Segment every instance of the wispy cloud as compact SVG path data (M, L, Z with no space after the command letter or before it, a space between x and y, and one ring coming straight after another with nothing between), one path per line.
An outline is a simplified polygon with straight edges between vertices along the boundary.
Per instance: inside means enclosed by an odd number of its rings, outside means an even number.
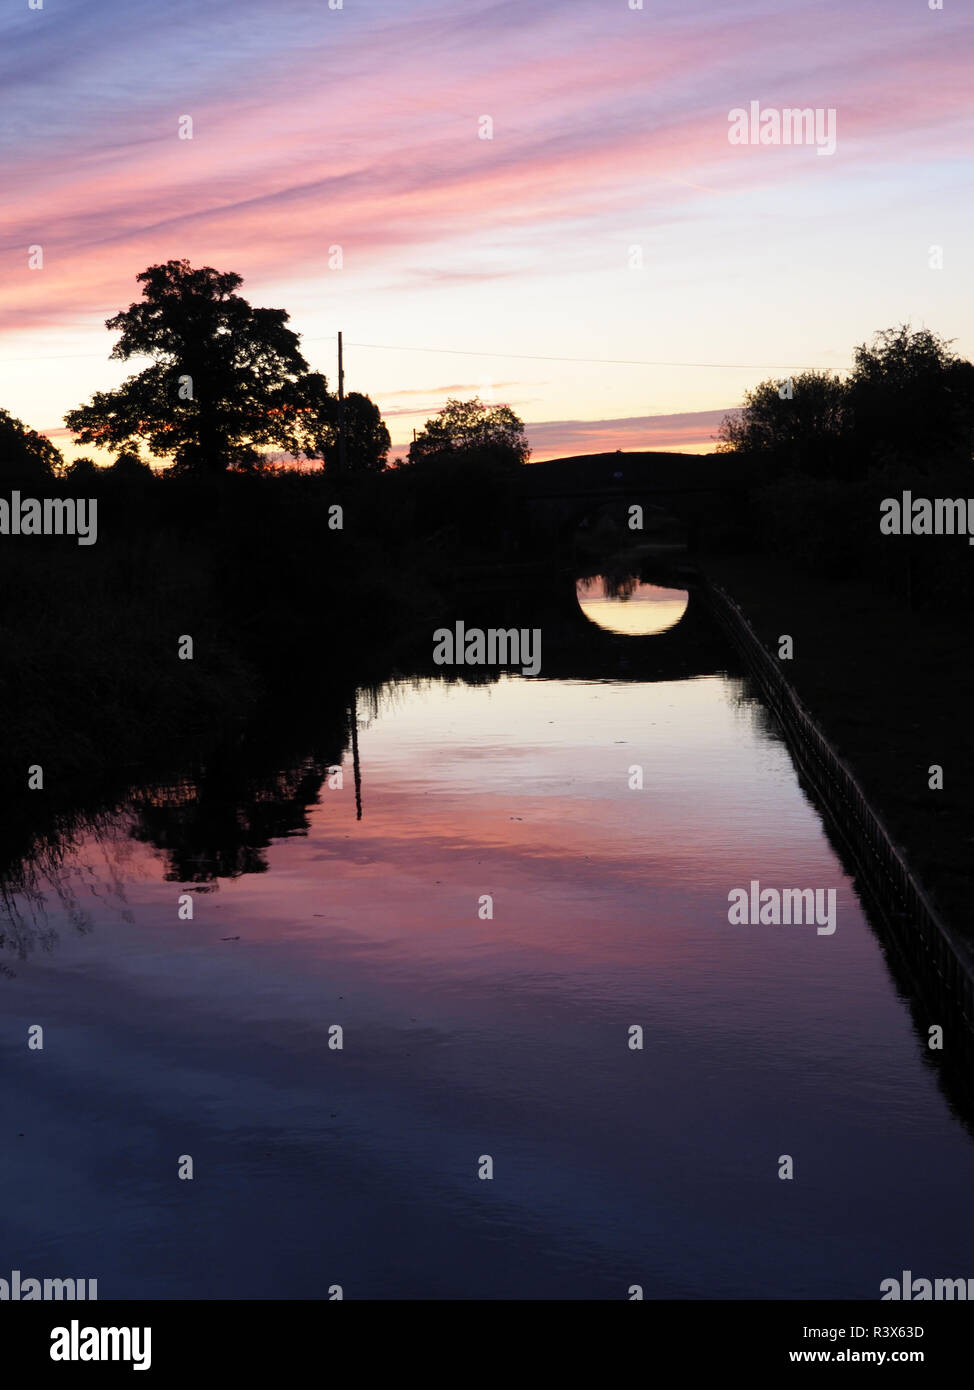
M18 95L27 92L31 131L10 145L1 244L14 266L0 293L7 329L39 324L98 302L113 304L136 267L171 254L245 262L250 274L320 273L326 243L343 243L350 261L394 260L411 247L477 240L496 227L529 229L535 254L516 265L451 266L444 258L404 267L404 278L459 286L537 271L561 225L643 206L654 187L669 186L668 202L809 175L803 151L731 148L726 139L726 110L757 92L841 106L840 137L854 162L904 156L934 126L941 154L964 134L957 99L967 61L929 29L913 36L891 83L889 72L864 70L861 57L878 42L870 25L843 25L844 47L828 43L829 69L822 73L821 8L793 5L781 21L792 45L788 76L763 66L778 46L762 14L711 9L694 28L665 16L652 23L630 11L625 24L593 19L587 8L549 4L515 15L508 5L483 6L464 18L442 5L387 6L377 28L313 6L161 4L147 9L103 0L49 15L44 40L37 23L10 25L4 68L14 87L3 103L12 125L26 118ZM122 72L139 51L144 72L113 91L107 77ZM64 81L57 101L38 85L46 61ZM45 245L47 270L27 276L26 246ZM486 111L496 122L493 141L477 139L477 120ZM194 140L176 138L181 114L194 118ZM450 48L476 34L487 49ZM359 74L334 61L357 53ZM802 35L815 35L817 45L801 49Z
M4 185L0 193L0 356L30 356L28 336L111 315L135 298L135 273L172 255L241 272L256 303L268 285L294 288L288 308L353 303L398 342L436 310L466 328L470 347L523 342L528 325L533 350L582 354L590 332L632 336L637 314L657 340L683 323L655 321L662 285L605 298L605 267L631 239L692 245L679 310L702 349L605 355L705 357L714 311L712 287L696 288L712 266L775 334L816 313L822 294L807 275L819 228L883 279L894 321L904 293L902 270L894 261L880 270L872 250L882 234L864 190L893 178L927 214L926 242L948 238L959 170L974 130L967 64L974 24L961 5L936 13L910 0L798 0L648 4L643 12L573 0L393 1L332 11L319 0L153 0L61 0L42 11L6 10L0 22L0 120L6 136ZM839 146L833 160L810 158L808 149L729 146L726 113L756 97L766 104L836 107ZM782 316L767 272L792 259L794 301ZM46 382L46 398L73 404L65 365ZM812 208L803 225L774 215L781 204ZM416 399L477 387L423 388L403 382ZM834 250L823 249L818 278L838 275ZM850 344L882 322L859 323L850 309ZM27 247L44 248L44 270L28 270ZM194 139L177 138L183 115L193 117ZM328 268L332 245L343 247L343 270ZM484 115L493 120L493 140L477 137ZM497 304L491 344L479 341ZM593 414L607 407L594 396L583 404ZM760 360L783 355L772 340Z
M457 392L484 393L484 382L441 385L424 388L414 388L383 393L383 399L387 400L417 396L427 399L447 396ZM494 389L502 389L520 385L515 381L493 382Z

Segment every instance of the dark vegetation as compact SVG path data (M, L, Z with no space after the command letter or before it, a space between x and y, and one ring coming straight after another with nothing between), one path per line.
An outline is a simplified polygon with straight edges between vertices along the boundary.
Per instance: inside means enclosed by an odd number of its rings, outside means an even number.
M829 373L809 371L787 382L765 381L746 395L740 416L725 419L718 447L731 467L743 463L751 470L750 503L720 547L738 553L771 553L801 572L825 578L864 581L914 607L965 612L974 597L974 581L966 537L897 536L880 533L880 502L911 491L914 497L966 498L974 495L970 474L974 445L974 365L956 356L946 341L931 331L903 326L877 334L873 344L856 348L853 369L843 381Z
M149 366L66 416L80 443L116 451L109 467L83 456L68 465L51 442L0 411L0 495L96 499L98 540L81 547L73 536L0 536L0 713L5 733L0 753L7 853L25 848L14 827L34 825L82 799L93 805L140 771L222 754L264 702L312 706L323 689L388 673L418 631L427 634L448 609L453 567L475 554L493 554L511 477L527 456L522 424L508 409L452 400L415 443L407 467L388 470L389 435L372 400L353 392L340 403L322 375L309 371L283 311L255 309L237 294L240 277L173 261L140 274L142 299L107 322L119 336L111 356L150 358ZM43 767L44 793L28 790L28 767ZM178 655L184 635L194 641L191 661ZM171 465L154 472L146 455Z
M118 360L147 356L152 363L117 387L68 413L65 421L80 443L137 451L144 444L155 458L171 461L176 470L195 475L220 474L228 469L253 470L266 466L268 446L296 458L321 458L335 443L340 406L323 375L309 370L284 310L256 309L236 293L242 278L207 267L195 270L184 260L151 267L138 276L143 298L107 321L106 327L120 335L110 355ZM359 467L381 467L390 443L388 435L362 397L349 406L350 441Z
M962 931L971 934L967 887L972 844L970 789L974 775L974 736L970 716L974 693L974 649L968 616L974 592L974 554L966 535L885 535L880 532L880 503L908 491L915 497L974 499L971 470L974 435L974 366L956 357L938 335L905 326L879 334L872 346L857 348L853 371L844 382L817 372L794 378L790 400L777 382L766 382L746 397L740 418L725 422L721 447L729 465L750 469L749 497L730 528L713 536L701 563L737 598L767 649L776 654L781 633L793 635L796 651L786 670L792 685L856 775L941 911ZM943 768L943 786L930 785L934 766Z
M432 629L457 618L458 586L569 565L578 559L576 502L547 503L547 495L608 486L610 495L582 523L599 549L605 517L624 508L635 477L671 479L674 510L701 562L725 578L771 633L800 627L817 655L794 668L817 710L837 728L844 709L875 726L891 667L857 665L850 613L867 622L870 605L886 616L874 626L890 644L900 609L947 623L971 601L970 550L964 537L889 537L879 533L879 502L908 488L917 496L967 496L974 429L974 369L932 333L897 328L858 350L848 379L812 372L751 391L711 457L621 455L557 461L528 468L523 425L508 407L452 400L421 432L400 468L388 468L389 434L370 398L353 392L340 403L322 375L309 371L284 311L254 309L238 295L239 277L172 261L141 274L142 300L107 322L119 335L112 356L148 358L150 366L66 417L81 443L115 452L110 467L83 457L68 465L53 445L0 410L0 495L96 498L99 541L81 548L72 536L0 536L0 685L3 881L30 891L12 866L32 856L52 866L83 805L90 822L137 786L177 777L172 825L150 832L182 864L179 837L210 836L215 864L258 853L269 831L263 823L242 835L220 821L236 793L221 796L213 825L185 788L230 784L255 726L302 728L327 706L330 746L313 754L316 777L342 751L351 692L402 671L422 671ZM944 690L944 669L895 673L945 721L960 768L971 761L970 739ZM933 741L917 736L929 709L910 722L900 693L895 737L906 738L911 797L921 797L924 760L944 762ZM947 797L938 824L954 864L965 833ZM256 761L268 786L287 755L277 748ZM826 636L822 583L835 594L835 641ZM666 540L668 500L660 498L654 534ZM28 790L28 767L44 767L44 793ZM283 796L281 825L294 815L302 793ZM860 684L847 701L839 654ZM193 638L193 660L179 659L179 642ZM857 606L845 602L851 586L869 597ZM275 798L239 791L249 806ZM691 473L696 494L679 493ZM891 800L877 771L880 802ZM313 749L312 729L298 741Z

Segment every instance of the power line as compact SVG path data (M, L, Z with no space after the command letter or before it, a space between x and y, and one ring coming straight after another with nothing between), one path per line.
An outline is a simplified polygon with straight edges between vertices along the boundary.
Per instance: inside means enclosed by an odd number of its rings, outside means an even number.
M594 359L579 357L557 356L420 347L405 347L390 345L350 343L350 347L390 351L434 353L439 354L502 358L516 360L577 363L587 365L620 365L665 367L749 370L780 370L800 364L793 363L760 364L685 362L675 362L639 359ZM814 370L828 370L831 368L821 367ZM323 339L309 339L306 341L323 341Z
M698 362L679 362L641 359L597 359L568 356L542 355L426 347L410 347L382 344L351 343L346 346L364 349L444 355L499 358L510 360L571 363L586 365L620 365L649 367L742 370L785 370L801 364L795 363L754 364ZM39 362L104 358L103 353L82 353L78 354L56 354L38 357L0 358L0 365ZM304 338L305 342L332 341L332 334L321 337ZM811 370L846 370L831 363L828 367L816 367Z

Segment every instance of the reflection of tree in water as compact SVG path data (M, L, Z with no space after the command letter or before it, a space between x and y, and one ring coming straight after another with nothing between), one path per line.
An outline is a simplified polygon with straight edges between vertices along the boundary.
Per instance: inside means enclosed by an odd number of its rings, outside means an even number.
M322 691L300 718L292 712L268 711L247 737L191 770L178 766L171 779L156 778L104 794L100 804L53 812L38 824L41 803L23 800L0 816L0 955L24 960L33 949L52 950L59 937L47 914L52 905L79 933L91 930L100 903L131 922L124 886L137 842L151 845L164 855L166 880L200 884L268 869L263 851L275 840L308 832L308 808L315 803L328 769L340 765L350 741L352 704L344 692ZM0 974L12 973L0 964Z
M631 572L629 565L621 568L602 567L599 573L580 576L579 581L585 588L587 597L594 597L592 590L598 582L601 586L601 598L627 600L632 596L640 582L639 576Z
M36 947L50 952L59 938L47 915L53 901L71 926L80 932L90 931L99 900L133 921L126 903L125 882L134 841L152 846L164 855L166 880L200 885L268 869L264 851L275 840L308 832L308 808L315 803L326 774L342 762L342 750L332 759L313 753L296 758L290 766L265 768L253 749L237 749L195 773L128 790L124 813L116 808L62 816L41 832L17 838L16 852L0 870L0 952L24 960ZM0 973L10 975L10 969L0 964Z
M166 880L190 883L201 883L267 871L264 853L273 840L306 833L309 827L308 808L317 802L319 791L332 761L308 757L296 766L260 776L233 762L209 766L194 778L141 791L132 799L137 816L133 837L162 851L167 859Z
M354 705L352 696L323 694L314 712L314 733L297 731L284 743L292 716L279 711L259 722L242 741L170 783L158 783L132 793L131 802L136 815L133 837L160 850L166 858L165 878L169 881L213 885L218 879L268 871L265 852L274 841L308 833L310 807L317 804L321 787L330 770L340 766L350 745Z
M615 572L602 575L603 589L603 596L608 599L618 599L625 600L631 597L635 591L639 582L638 576L630 573L620 572Z
M92 930L92 909L83 905L82 894L106 901L127 921L134 920L127 904L124 882L124 867L130 845L128 820L113 809L90 814L59 817L50 827L29 837L29 847L20 846L21 856L0 865L0 950L23 962L33 950L51 951L58 942L58 932L49 922L47 908L53 896L69 924L82 934ZM100 851L102 863L82 862L79 852L83 846ZM13 974L0 959L0 976Z
M24 960L33 949L51 950L59 939L47 911L55 902L64 918L79 932L91 931L100 901L125 920L134 920L126 902L125 880L131 877L134 845L147 844L163 854L166 881L213 887L218 879L268 871L266 851L274 841L306 834L325 779L344 764L343 777L351 790L354 772L347 761L355 719L361 729L405 699L406 689L443 681L417 676L360 687L355 697L346 690L322 690L298 717L293 711L267 711L244 738L190 771L183 766L168 780L160 778L120 789L109 805L57 813L41 826L30 827L30 816L38 813L32 801L8 809L0 827L6 857L0 862L0 953ZM0 963L0 974L11 972Z

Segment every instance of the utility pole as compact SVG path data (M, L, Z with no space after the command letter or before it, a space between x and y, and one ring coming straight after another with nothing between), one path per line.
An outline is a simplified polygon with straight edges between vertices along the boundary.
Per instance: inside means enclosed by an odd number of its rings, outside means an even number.
M344 477L346 469L346 449L345 432L343 350L342 332L338 331L338 412L339 452L339 473Z

